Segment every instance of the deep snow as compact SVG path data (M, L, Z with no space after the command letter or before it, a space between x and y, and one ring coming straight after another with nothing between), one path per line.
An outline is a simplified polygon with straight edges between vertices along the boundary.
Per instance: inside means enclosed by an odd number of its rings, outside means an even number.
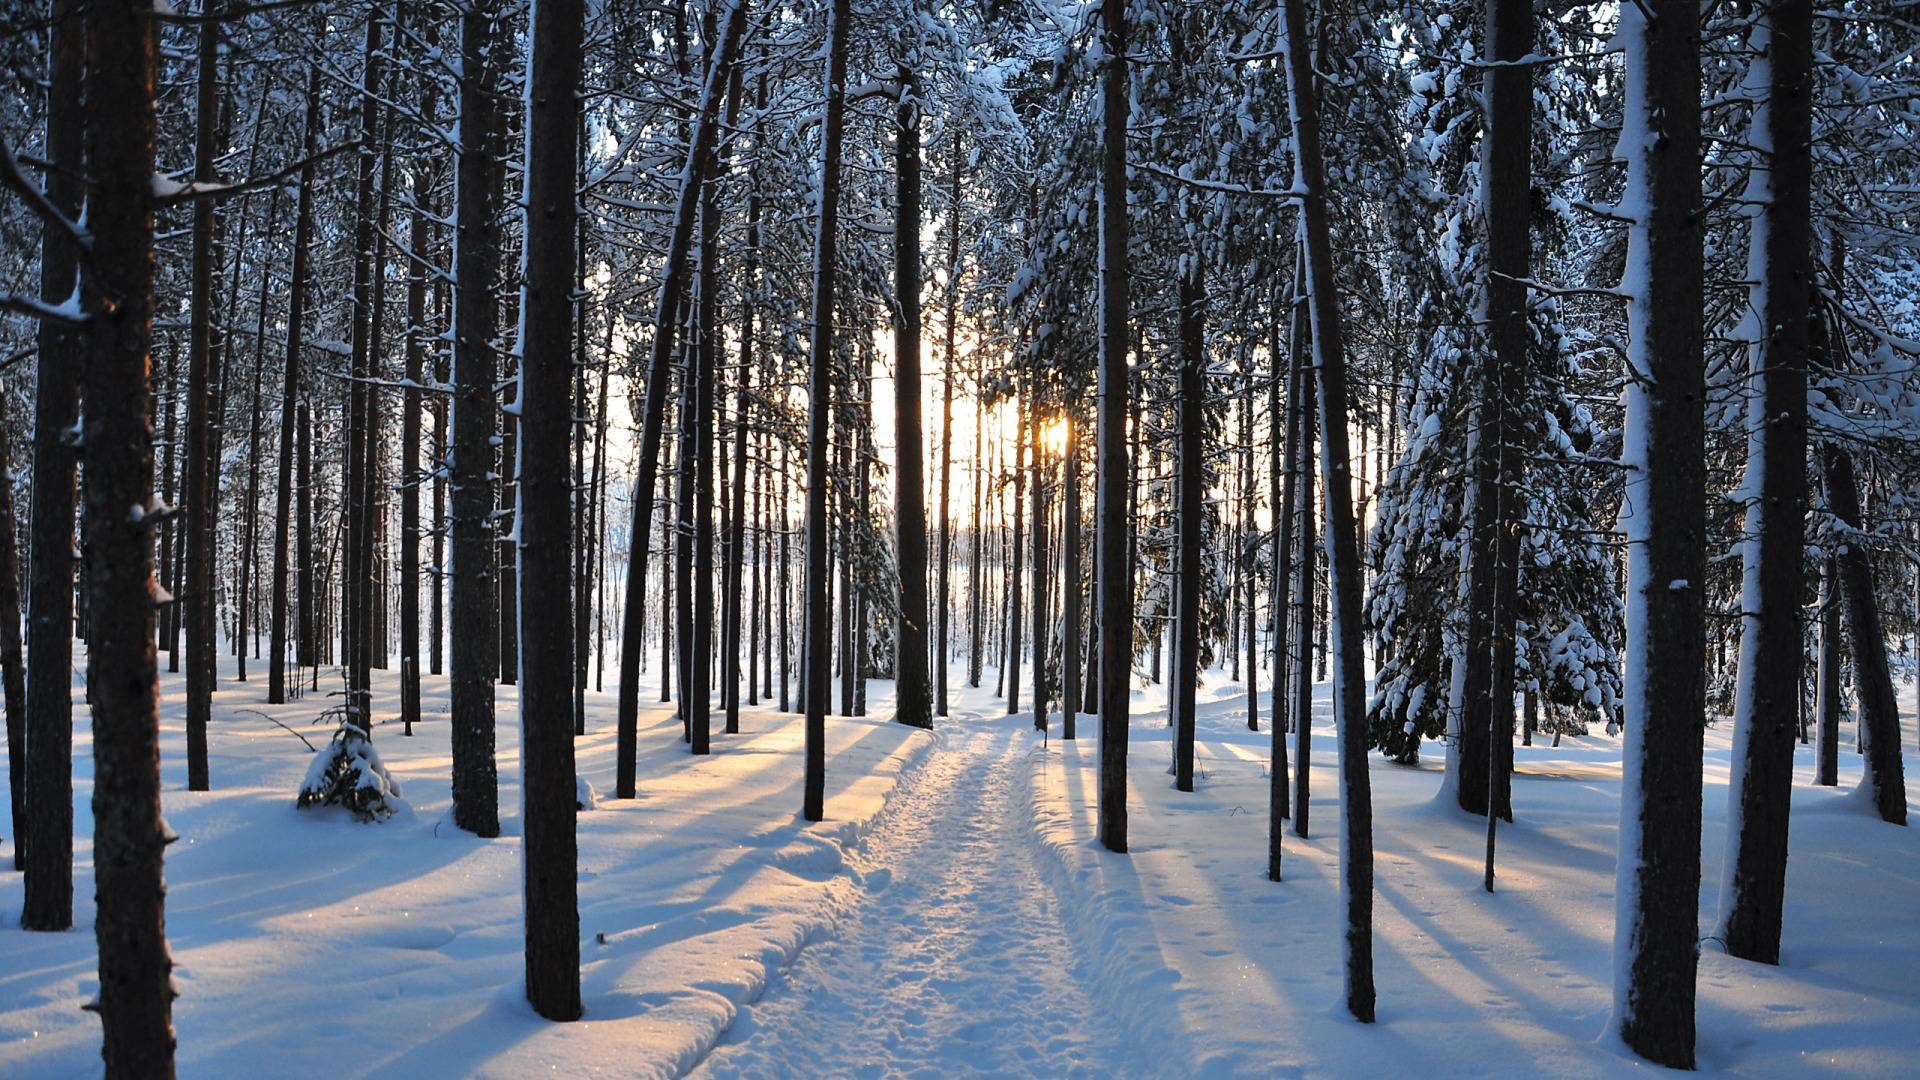
M612 801L612 696L592 694L578 760L601 802L580 817L584 1022L557 1026L537 1019L521 1000L516 699L501 688L502 838L484 842L454 831L448 819L444 679L427 679L427 721L412 740L385 724L375 736L408 806L384 825L291 807L310 753L263 712L323 743L322 696L267 710L258 665L253 683L221 682L212 736L214 792L185 792L178 676L163 676L165 813L183 840L170 849L168 925L182 996L175 1006L181 1077L640 1077L1259 1076L1651 1076L1659 1072L1600 1039L1608 1011L1620 742L1602 735L1517 750L1516 825L1501 829L1499 893L1479 891L1484 824L1437 801L1440 771L1374 762L1379 1024L1354 1024L1341 1009L1335 752L1325 686L1318 688L1312 841L1288 837L1283 884L1265 881L1267 733L1245 731L1243 689L1211 672L1203 692L1197 792L1173 791L1162 686L1137 695L1130 770L1131 855L1111 856L1092 842L1098 725L1083 720L1078 743L1046 742L986 690L957 691L954 714L929 735L886 723L889 686L874 684L872 718L829 720L828 822L800 822L798 718L744 708L742 736L717 736L711 759L687 759L670 711L649 705L642 718L640 800ZM1848 796L1860 759L1844 753L1839 791L1811 788L1809 747L1797 775L1784 963L1774 970L1706 951L1700 974L1701 1069L1751 1077L1912 1077L1920 1066L1920 834L1880 823ZM76 706L77 929L68 935L19 932L20 879L0 846L0 1077L97 1076L98 1022L78 1007L93 996L88 742L84 706ZM1703 904L1717 896L1730 732L1724 721L1707 734ZM393 675L375 672L376 689L393 701Z

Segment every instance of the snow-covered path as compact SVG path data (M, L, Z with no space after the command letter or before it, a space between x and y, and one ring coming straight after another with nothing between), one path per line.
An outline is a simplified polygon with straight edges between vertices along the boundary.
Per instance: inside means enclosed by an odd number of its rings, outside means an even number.
M760 1001L746 1009L693 1077L1053 1077L1130 1075L1125 1037L1090 995L1048 887L1038 874L1021 777L1033 740L1020 731L1027 719L958 717L939 722L943 743L891 803L885 818L847 860L862 884L845 903L833 938L808 947Z

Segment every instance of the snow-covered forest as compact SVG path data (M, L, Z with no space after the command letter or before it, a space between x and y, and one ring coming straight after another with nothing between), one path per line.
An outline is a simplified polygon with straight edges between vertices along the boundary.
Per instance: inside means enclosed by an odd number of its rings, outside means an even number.
M14 0L0 26L0 659L9 797L0 809L0 1074L23 1077L1649 1076L1659 1066L1761 1077L1920 1075L1920 861L1902 755L1920 721L1920 6L1912 0L1415 0Z

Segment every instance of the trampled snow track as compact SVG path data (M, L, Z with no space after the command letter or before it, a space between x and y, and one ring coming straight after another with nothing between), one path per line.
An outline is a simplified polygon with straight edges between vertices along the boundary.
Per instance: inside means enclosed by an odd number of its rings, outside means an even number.
M1097 1006L1049 888L1038 873L1020 776L1033 741L1022 732L1022 719L957 717L938 722L942 742L848 861L860 881L839 913L834 937L808 947L692 1073L696 1077L1109 1077L1133 1075L1132 1054L1123 1031Z

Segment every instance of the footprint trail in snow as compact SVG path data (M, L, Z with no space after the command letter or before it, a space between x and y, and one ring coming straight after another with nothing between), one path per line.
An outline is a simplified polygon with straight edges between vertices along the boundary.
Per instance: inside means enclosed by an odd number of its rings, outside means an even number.
M944 745L937 750L849 862L865 883L847 899L833 937L810 945L759 1002L745 1008L726 1037L690 1075L705 1080L775 1077L940 1078L971 1077L1123 1077L1132 1075L1125 1036L1088 995L1051 893L1038 874L1017 773L1030 746L1013 721L939 720Z

